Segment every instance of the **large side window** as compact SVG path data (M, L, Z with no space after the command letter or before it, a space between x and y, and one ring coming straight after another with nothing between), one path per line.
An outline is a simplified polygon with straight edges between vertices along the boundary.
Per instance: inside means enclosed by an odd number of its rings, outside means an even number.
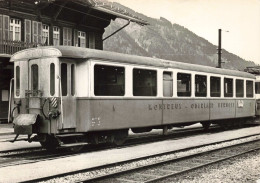
M177 95L181 97L187 96L191 96L191 74L182 73L178 73L177 76Z
M50 65L50 94L52 97L55 93L55 65L56 64L52 63Z
M157 94L157 72L153 70L137 69L133 69L133 95L136 96L156 96Z
M16 96L19 96L20 94L20 67L18 66L16 66Z
M210 77L210 96L213 97L220 97L221 95L221 87L220 83L221 83L220 77Z
M163 72L163 96L166 97L172 97L173 95L173 80L172 73L170 72Z
M246 81L246 97L251 98L253 97L253 81Z
M61 78L62 92L62 96L67 96L68 91L67 78L67 65L66 63L62 63L61 66Z
M71 95L74 96L75 94L75 66L73 63L71 66Z
M244 97L244 80L241 80L237 79L236 82L236 97Z
M207 76L199 75L195 75L195 96L198 97L206 97L207 95Z
M94 68L94 94L97 96L124 96L125 92L125 68L121 67L110 66L100 65L95 65Z
M38 69L38 65L34 64L32 65L31 66L31 84L32 88L30 89L34 90L38 90L39 88L39 78Z
M233 79L228 78L224 78L224 97L233 97Z

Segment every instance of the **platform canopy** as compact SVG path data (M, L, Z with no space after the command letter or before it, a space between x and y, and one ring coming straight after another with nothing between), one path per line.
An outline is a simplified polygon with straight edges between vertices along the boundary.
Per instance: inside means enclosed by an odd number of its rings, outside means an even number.
M120 18L142 25L148 25L148 22L132 14L118 4L110 2L106 0L0 0L0 7L9 7L10 11L11 9L18 10L22 8L30 13L36 12L40 18L44 18L44 16L48 16L53 17L54 21L62 17L69 21L74 22L85 23L84 20L87 20L86 23L94 23L98 21L110 21L111 19ZM79 16L80 14L81 19L79 20Z

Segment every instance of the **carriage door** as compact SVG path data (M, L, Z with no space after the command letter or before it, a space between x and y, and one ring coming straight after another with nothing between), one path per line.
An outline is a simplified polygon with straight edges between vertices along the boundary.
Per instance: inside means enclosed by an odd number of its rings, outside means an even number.
M76 106L75 87L75 64L65 63L61 63L60 67L61 85L62 100L63 110L63 119L60 119L64 121L63 122L61 121L60 129L76 128Z

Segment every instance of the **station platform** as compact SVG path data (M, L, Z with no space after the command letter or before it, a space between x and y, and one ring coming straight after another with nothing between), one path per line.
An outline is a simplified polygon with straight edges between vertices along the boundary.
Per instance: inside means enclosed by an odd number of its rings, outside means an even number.
M13 124L11 123L2 123L4 124L0 124L0 135L3 134L1 135L6 134L14 134Z
M110 149L96 152L85 153L79 154L75 156L67 157L45 161L38 162L30 164L25 164L0 168L0 182L6 183L9 182L19 182L32 180L37 178L41 178L66 173L72 172L109 164L143 157L150 155L154 155L159 153L163 151L166 152L172 151L214 143L220 142L225 140L237 138L244 137L255 134L259 134L260 130L260 126L256 126L252 127L242 129L226 131L218 133L210 134L203 134L191 137L174 140L168 140L159 142L155 142L147 144L143 144L130 147Z

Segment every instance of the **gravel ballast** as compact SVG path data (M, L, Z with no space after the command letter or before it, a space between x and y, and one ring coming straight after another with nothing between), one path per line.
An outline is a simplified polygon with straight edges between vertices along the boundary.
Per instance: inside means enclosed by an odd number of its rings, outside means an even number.
M207 183L218 183L222 182L227 183L256 183L258 179L260 183L260 151L255 151L255 152L248 154L238 158L234 158L230 160L216 164L212 165L184 174L171 178L165 179L164 181L160 181L160 183L179 182L186 183L196 183L200 182Z

